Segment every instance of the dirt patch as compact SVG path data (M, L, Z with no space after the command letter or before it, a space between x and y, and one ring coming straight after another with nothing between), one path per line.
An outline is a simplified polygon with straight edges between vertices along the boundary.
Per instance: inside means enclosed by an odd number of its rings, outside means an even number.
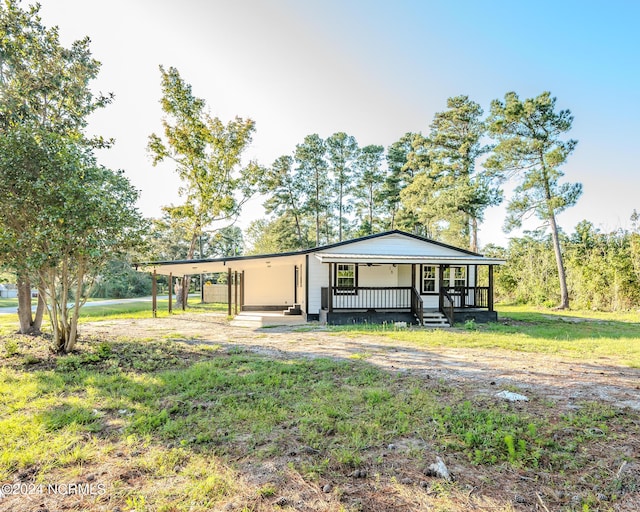
M474 463L463 452L431 446L431 438L422 439L415 433L363 449L363 463L355 468L346 464L327 466L326 454L302 443L295 421L280 423L263 442L248 449L249 436L227 443L221 462L233 471L243 489L214 509L228 511L420 511L424 510L460 512L470 510L518 511L585 510L640 511L640 441L635 434L640 424L640 370L618 366L604 357L588 364L560 357L507 351L418 346L381 336L333 332L317 326L274 327L256 329L230 326L224 314L186 314L156 319L105 321L81 325L82 342L79 354L64 359L48 353L34 337L19 348L33 357L27 365L23 357L7 358L7 365L27 371L56 369L61 364L93 364L90 356L102 340L112 347L120 367L135 373L142 358L144 372L187 367L197 361L231 356L245 351L275 359L324 358L364 361L396 374L398 381L417 381L426 388L442 389L443 401L451 392L481 405L498 400L494 395L505 389L526 395L529 401L510 404L513 410L554 421L594 400L615 407L610 431L578 425L558 429L554 442L566 444L579 436L591 438L587 451L576 442L576 458L580 459L579 467L556 473L545 467ZM181 448L177 441L155 440L156 445L124 443L122 434L129 411L113 410L104 421L103 444L107 447L103 457L76 466L60 467L45 475L49 481L73 483L78 485L103 484L108 492L91 496L41 494L0 499L0 510L92 510L98 511L151 510L136 496L149 496L184 485L181 460L176 460L161 478L154 475L147 462L159 453L174 453ZM442 455L454 481L434 477L427 467ZM39 469L37 464L13 475L13 485L32 480ZM216 458L216 444L190 446L189 453ZM189 407L210 407L206 398L191 400ZM186 510L182 504L161 510ZM277 445L279 449L270 453L268 442Z
M494 394L503 389L517 389L536 398L552 400L560 407L571 409L577 402L585 400L603 400L617 407L627 407L640 411L640 369L622 367L603 357L587 363L556 356L501 350L435 347L417 347L413 344L373 335L351 336L347 333L330 332L320 327L309 330L299 327L276 327L255 329L230 326L222 314L199 314L195 315L182 315L166 318L123 321L108 321L82 325L82 334L89 335L151 339L171 339L177 342L220 345L224 347L239 346L253 352L280 358L316 357L364 359L370 363L392 371L410 372L436 379L444 379L450 384L472 384L478 394Z

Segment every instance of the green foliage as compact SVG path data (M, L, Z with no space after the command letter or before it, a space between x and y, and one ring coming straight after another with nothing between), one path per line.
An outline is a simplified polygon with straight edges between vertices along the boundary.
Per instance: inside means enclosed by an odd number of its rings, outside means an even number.
M110 298L125 298L146 296L151 294L151 279L148 274L135 271L129 261L123 260L111 260L105 266L96 280L90 293L91 297Z
M609 311L634 309L640 305L640 275L636 270L633 248L636 233L620 230L609 233L602 233L586 220L577 225L574 233L561 239L570 298L576 308ZM539 232L531 232L520 238L511 238L507 250L493 254L507 259L506 265L496 268L495 280L496 286L496 297L501 301L549 306L557 304L560 295L551 237Z
M187 258L193 258L196 250L199 237L209 229L213 223L233 221L239 214L242 206L255 192L264 170L255 162L242 163L242 156L251 142L255 124L251 119L236 118L225 124L220 119L209 114L204 100L193 95L191 85L184 81L177 69L172 67L166 70L160 65L162 95L161 104L166 117L162 120L163 137L153 134L149 136L148 150L152 157L154 166L167 159L174 163L176 172L183 183L178 192L185 202L180 206L165 206L165 222L174 229L183 231L188 244Z
M4 32L0 42L2 56L0 74L0 195L7 200L0 214L0 263L16 272L20 294L19 314L22 333L40 329L41 307L34 321L31 317L30 282L34 278L49 308L55 350L72 351L76 339L78 312L86 296L88 286L104 262L137 245L143 224L135 205L138 195L120 171L115 172L98 165L93 155L94 148L107 145L102 139L88 139L83 132L89 114L110 102L111 97L93 97L89 82L96 77L101 65L91 57L88 38L73 43L69 49L59 43L57 28L48 29L41 24L37 6L22 11L16 2L10 1L0 6L0 15ZM72 312L68 305L72 296L75 301Z
M296 179L300 180L302 186L303 202L302 211L313 219L315 246L330 242L331 232L329 211L330 205L330 182L328 174L328 165L325 158L327 148L324 140L316 134L306 136L304 141L296 146L294 158L297 172Z
M384 197L383 192L385 173L381 167L384 151L383 146L369 145L361 148L356 164L356 173L357 181L354 188L356 218L361 219L360 227L356 233L361 236L369 235L383 230L383 205Z
M343 241L343 231L345 231L345 220L344 215L350 211L351 209L347 200L352 194L352 190L354 185L354 169L356 160L360 152L356 139L343 132L337 132L329 137L326 141L329 169L333 177L333 188L336 199L334 208L338 209L338 216L337 220L338 228L338 241Z
M560 183L563 173L560 169L577 144L575 140L561 140L562 135L571 129L573 118L569 110L555 111L556 100L547 91L534 98L521 101L515 92L505 94L505 101L496 100L492 101L489 131L499 141L486 163L486 168L496 175L504 177L518 176L518 183L507 206L506 231L521 226L523 219L532 214L548 223L551 233L560 287L560 308L569 308L569 296L556 219L556 215L576 203L582 192L581 184Z
M480 143L486 130L482 117L483 112L479 105L464 95L447 99L447 110L435 114L429 137L417 136L412 140L412 148L407 157L407 166L419 170L418 176L400 193L403 203L407 210L412 211L424 226L431 237L442 239L455 244L477 250L477 237L478 225L487 207L497 204L501 198L488 173L476 171L476 162L490 148Z

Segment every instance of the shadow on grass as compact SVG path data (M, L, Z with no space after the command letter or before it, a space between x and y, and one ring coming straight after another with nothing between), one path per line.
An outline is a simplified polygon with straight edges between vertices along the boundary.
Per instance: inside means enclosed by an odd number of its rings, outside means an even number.
M609 459L620 456L618 447L633 441L617 423L638 422L637 413L622 414L605 405L582 406L583 413L565 414L538 402L524 407L477 395L475 387L461 379L432 379L425 375L385 370L369 362L351 360L349 355L390 349L388 345L355 341L344 354L332 354L330 349L312 358L304 352L257 354L237 345L164 342L97 342L81 346L83 352L55 358L22 372L2 374L0 382L7 398L1 418L7 419L8 411L34 429L14 432L0 425L5 440L1 471L11 473L22 465L17 454L27 441L39 447L40 465L55 465L55 460L66 460L65 466L91 463L91 456L69 454L87 439L132 445L131 456L144 459L153 449L168 454L180 450L186 458L217 457L236 465L237 475L256 489L275 480L278 493L294 492L286 471L296 471L307 489L313 488L319 500L322 481L347 488L341 498L349 507L357 503L369 510L409 509L427 494L417 486L407 495L390 484L403 478L416 482L427 477L421 472L439 454L447 453L447 460L457 465L476 464L474 474L500 474L486 489L508 507L509 495L528 493L520 478L509 479L513 467L535 474L563 472L564 491L598 482L611 460L594 469L592 461L604 434L617 431L607 449ZM442 356L425 351L405 360L407 369L443 368L454 364ZM240 490L222 486L204 506L219 504ZM353 481L354 469L383 478L385 493L378 492L376 479ZM409 449L401 454L390 453L386 447L401 440L412 440ZM487 363L466 363L468 371L489 372ZM141 473L151 480L160 479L150 465ZM180 472L181 463L165 470L174 477ZM478 483L466 473L460 475L461 482ZM69 443L54 440L69 435ZM559 499L549 505L567 505ZM256 494L241 499L256 501ZM277 471L265 469L274 464Z

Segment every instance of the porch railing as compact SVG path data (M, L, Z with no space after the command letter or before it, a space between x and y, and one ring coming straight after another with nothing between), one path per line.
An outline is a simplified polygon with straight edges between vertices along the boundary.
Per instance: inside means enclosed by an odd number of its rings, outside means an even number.
M448 287L440 288L444 296L445 291L452 302L454 308L481 308L479 309L489 308L489 287L479 287L458 286L454 287Z
M322 306L330 311L337 310L410 310L412 306L412 287L357 287L355 288L333 287L322 289Z
M411 311L414 316L418 321L421 326L424 322L424 317L423 302L418 292L415 287L411 287Z
M440 308L441 312L445 315L449 323L452 327L454 324L454 319L455 301L453 297L449 293L447 289L441 289L440 302Z

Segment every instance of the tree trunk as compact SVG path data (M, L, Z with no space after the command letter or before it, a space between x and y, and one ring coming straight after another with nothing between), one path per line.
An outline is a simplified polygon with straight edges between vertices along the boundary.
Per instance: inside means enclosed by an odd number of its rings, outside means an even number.
M76 283L75 304L71 319L69 323L68 334L63 350L66 353L73 351L75 347L77 339L77 328L82 298L82 292L84 277L84 262L80 260L76 275L77 285Z
M44 284L40 278L38 289L38 300L36 312L33 320L32 327L35 332L40 332L44 315L44 312L46 308Z
M342 223L343 219L343 185L344 184L340 183L339 192L339 241L340 243L343 239Z
M559 309L569 309L569 302L568 291L566 281L566 276L559 239L559 235L553 207L551 205L551 190L547 174L546 167L543 166L544 186L548 212L548 218L551 229L552 240L557 267L559 277L560 289L560 300ZM542 155L540 155L541 161L545 161Z
M315 208L316 236L316 247L320 247L320 214L319 191L319 176L318 171L316 168L315 177L316 184L315 191L315 197L316 201Z
M471 252L478 252L478 219L475 217L471 217Z
M182 278L182 299L181 303L183 311L187 307L189 287L188 286L190 279L190 275L184 275ZM200 228L198 228L193 234L189 249L187 256L187 259L190 260L194 258L196 246L199 236L199 232Z
M370 184L369 191L369 234L373 234L373 188Z
M23 274L18 274L17 277L18 305L18 314L20 326L18 333L22 334L33 334L33 320L31 306L31 287L29 278Z
M566 275L564 267L561 249L560 245L558 229L555 218L555 216L552 211L549 218L551 229L552 239L559 277L560 285L560 291L561 299L559 309L569 309L569 300L566 279Z

